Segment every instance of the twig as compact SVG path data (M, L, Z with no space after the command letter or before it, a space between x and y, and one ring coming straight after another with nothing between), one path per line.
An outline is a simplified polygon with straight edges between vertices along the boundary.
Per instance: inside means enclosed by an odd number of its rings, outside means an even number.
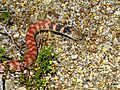
M49 31L58 35L64 36L74 41L77 41L77 39L72 38L72 37L60 32L55 31L51 30L40 30L40 32L49 32ZM38 31L38 33L39 33L39 32Z
M5 27L5 26L0 25L0 29L2 29L7 33L4 33L0 32L0 34L7 36L8 36L12 43L15 44L16 47L19 51L22 56L23 54L20 48L14 40L12 36L8 34L8 32L6 28Z

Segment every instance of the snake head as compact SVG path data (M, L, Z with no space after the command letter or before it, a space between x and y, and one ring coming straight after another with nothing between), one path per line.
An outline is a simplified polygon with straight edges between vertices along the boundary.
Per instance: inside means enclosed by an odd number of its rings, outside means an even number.
M72 30L71 35L71 37L75 40L80 41L78 40L82 40L82 35L80 31L76 30Z

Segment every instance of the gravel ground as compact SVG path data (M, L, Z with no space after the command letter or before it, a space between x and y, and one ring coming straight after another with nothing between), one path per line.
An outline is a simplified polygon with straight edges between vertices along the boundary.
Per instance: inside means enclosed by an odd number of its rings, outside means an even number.
M9 0L2 0L0 3L0 13L6 11L10 13L11 17L7 22L10 21L7 24L6 21L1 21L0 23L5 29L0 31L3 33L7 33L11 38L5 36L0 34L0 46L8 49L6 53L10 55L10 57L14 57L14 59L19 59L21 55L20 50L22 54L25 50L25 41L24 39L26 30L30 24L38 20L39 19L48 18L55 22L59 22L59 23L71 26L80 31L80 35L82 39L76 42L71 40L67 38L52 34L53 38L51 41L55 48L56 53L59 53L58 61L54 61L55 66L57 71L55 76L49 75L45 78L49 81L48 90L104 90L120 90L120 1L118 0L62 0ZM22 88L21 90L23 90L23 86Z

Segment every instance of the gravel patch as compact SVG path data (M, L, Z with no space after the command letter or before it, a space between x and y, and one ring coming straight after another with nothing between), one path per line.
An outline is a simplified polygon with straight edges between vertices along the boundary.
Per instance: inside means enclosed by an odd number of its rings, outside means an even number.
M10 13L11 17L8 18L9 24L6 23L6 21L0 21L0 25L6 29L0 29L0 32L9 34L8 36L0 34L0 47L6 48L6 52L11 58L15 59L19 59L22 54L26 51L24 38L27 29L30 24L40 19L47 18L51 19L52 21L66 25L73 26L75 30L80 31L80 36L82 39L76 42L64 37L52 34L52 40L49 42L55 47L55 51L59 54L58 60L53 62L57 71L55 75L49 74L46 78L49 82L47 86L49 90L85 90L89 89L90 90L120 90L120 0L87 0L83 1L77 0L42 0L20 0L22 1L16 0L11 1L9 0L4 0L0 2L0 15L5 11ZM2 90L1 80L0 82L0 89ZM22 89L17 89L20 90Z

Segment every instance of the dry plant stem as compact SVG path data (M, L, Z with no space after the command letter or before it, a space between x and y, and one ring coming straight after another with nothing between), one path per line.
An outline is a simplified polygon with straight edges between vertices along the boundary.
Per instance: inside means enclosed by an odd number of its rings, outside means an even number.
M0 25L0 29L2 29L7 33L4 33L0 32L0 34L7 36L15 46L17 49L18 51L19 49L20 54L23 55L23 54L20 48L14 40L14 39L9 33L8 35L8 31L5 27L5 26Z

